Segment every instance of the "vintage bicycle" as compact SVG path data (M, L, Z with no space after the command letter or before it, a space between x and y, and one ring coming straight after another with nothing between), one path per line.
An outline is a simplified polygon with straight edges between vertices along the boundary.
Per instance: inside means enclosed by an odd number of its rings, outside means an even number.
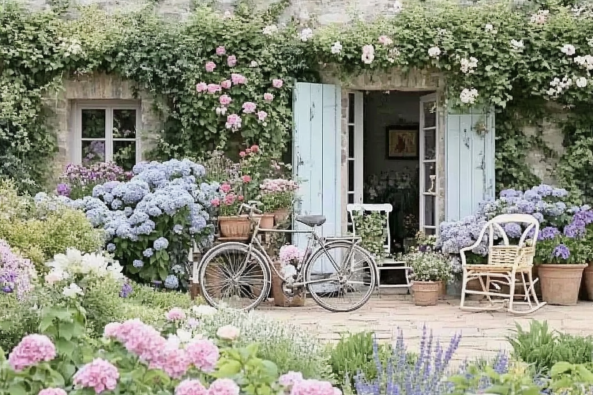
M359 245L361 238L352 236L344 237L320 237L316 230L325 223L326 219L323 215L296 216L295 220L309 227L309 230L269 229L260 228L260 219L256 215L261 213L254 204L242 204L239 210L239 214L247 210L252 226L252 232L247 242L228 241L217 245L205 253L199 265L199 285L202 297L213 307L225 306L245 310L250 310L255 308L268 298L272 281L272 271L282 280L282 292L289 298L302 295L306 291L318 305L332 312L346 312L356 310L365 304L371 296L377 283L378 269L373 256ZM284 270L277 270L258 236L258 232L270 232L292 234L307 234L307 246L301 263L289 266L285 266Z

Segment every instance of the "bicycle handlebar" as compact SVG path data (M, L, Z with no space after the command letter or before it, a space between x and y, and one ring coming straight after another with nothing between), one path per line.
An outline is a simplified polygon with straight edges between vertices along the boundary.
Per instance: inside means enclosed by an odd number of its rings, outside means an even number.
M245 209L251 213L262 214L263 212L255 207L257 203L251 202L251 204L248 204L242 203L240 207L240 211L243 209Z

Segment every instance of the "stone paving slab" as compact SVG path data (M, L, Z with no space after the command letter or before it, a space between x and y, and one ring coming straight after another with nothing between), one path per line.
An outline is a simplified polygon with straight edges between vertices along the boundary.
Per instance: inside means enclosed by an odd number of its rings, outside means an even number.
M464 312L459 309L459 299L441 300L437 306L423 307L414 306L410 298L403 298L399 295L382 296L373 298L359 310L348 313L331 313L317 306L312 300L308 300L304 307L285 308L264 306L256 311L259 314L300 326L314 334L323 341L335 342L345 333L353 333L365 331L375 332L380 342L391 342L395 340L399 329L403 331L406 345L410 351L417 351L423 325L432 330L435 338L446 345L455 333L462 332L462 339L455 360L470 358L495 356L498 351L511 349L505 337L511 335L517 323L526 329L532 319L548 322L550 328L567 333L585 335L593 335L593 302L580 302L575 306L546 306L529 316L515 316L504 311L494 312Z

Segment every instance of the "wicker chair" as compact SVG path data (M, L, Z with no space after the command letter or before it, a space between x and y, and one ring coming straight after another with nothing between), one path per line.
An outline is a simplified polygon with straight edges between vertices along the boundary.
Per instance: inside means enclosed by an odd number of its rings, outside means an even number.
M505 309L514 314L530 314L544 306L546 302L540 302L536 294L534 286L537 281L532 276L533 261L539 230L539 223L533 216L522 214L506 214L495 217L484 226L477 240L473 245L460 250L463 272L463 279L460 309L471 311L488 311ZM488 230L488 264L468 265L466 259L466 254L479 245ZM502 224L513 223L525 224L526 228L522 234L517 245L511 245ZM481 303L477 306L466 306L465 296L474 294L484 296L488 303ZM482 290L467 290L467 284L477 279ZM499 245L493 245L494 238L498 234L503 242ZM527 309L516 309L522 305L527 305ZM517 287L522 288L522 292L516 292ZM500 285L508 287L508 292ZM519 296L523 300L514 300Z

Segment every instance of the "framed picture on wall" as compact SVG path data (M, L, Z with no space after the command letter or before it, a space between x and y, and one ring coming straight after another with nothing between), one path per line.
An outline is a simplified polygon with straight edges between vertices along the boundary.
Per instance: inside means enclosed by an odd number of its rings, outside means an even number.
M387 139L387 159L417 159L419 155L419 125L406 125L404 126L389 126L386 131Z

